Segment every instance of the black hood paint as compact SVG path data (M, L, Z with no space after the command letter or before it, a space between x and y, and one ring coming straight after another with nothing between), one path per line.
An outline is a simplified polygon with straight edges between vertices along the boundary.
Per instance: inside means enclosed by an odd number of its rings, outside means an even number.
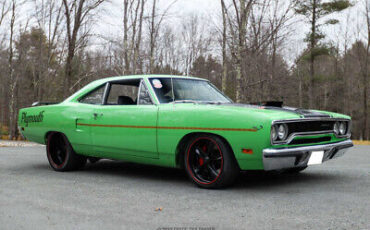
M288 107L282 107L266 106L260 105L262 106L246 104L231 103L229 104L222 104L225 105L234 106L238 107L253 108L261 108L265 109L282 111L289 112L296 114L302 117L303 118L330 118L330 115L314 111L310 110L296 108Z

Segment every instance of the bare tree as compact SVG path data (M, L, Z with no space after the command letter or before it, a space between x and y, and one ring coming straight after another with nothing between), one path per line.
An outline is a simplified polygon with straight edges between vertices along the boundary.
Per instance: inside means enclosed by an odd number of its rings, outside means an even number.
M123 0L124 7L123 12L123 48L124 69L123 74L135 74L138 72L142 72L142 65L140 60L140 51L142 40L142 36L144 16L146 0ZM129 40L129 36L131 36L130 42Z
M129 5L132 4L132 1L126 0L124 0L123 5L124 3L123 12L123 25L124 29L123 44L123 52L125 65L125 69L124 74L127 74L129 70L130 62L129 56L128 53L128 31L129 25L128 27L129 9Z
M5 88L5 84L2 84L1 87L0 95L2 96L1 100L0 111L0 130L1 132L2 128L4 122L5 116L5 105L6 95L7 93ZM7 0L3 0L1 1L0 2L0 29L4 20L4 19L9 12L10 10L10 6L11 5L7 4ZM1 39L0 42L0 47L2 47L5 39ZM3 74L0 74L0 79L4 82L3 78L5 78L6 77L1 75ZM0 53L1 52L4 50L0 49Z
M149 72L152 73L153 73L154 65L154 58L156 42L156 36L158 32L156 28L156 22L155 24L156 16L156 6L157 0L153 0L152 13L151 12L150 23L149 33L150 35L150 57Z
M368 0L364 0L365 10L364 15L365 13L366 27L366 41L366 48L365 59L363 63L362 68L363 84L363 120L364 118L363 125L364 123L363 129L363 133L362 135L364 139L369 139L368 116L368 91L369 83L368 79L369 71L370 63L369 65L370 59L370 3Z
M137 65L139 65L139 72L141 73L143 72L142 68L142 64L141 61L138 60L141 46L142 36L143 24L143 20L145 5L146 1L145 0L141 0L141 7L139 19L139 24L137 40L136 40L134 49L134 53L133 69L135 75L138 72Z
M227 86L227 76L228 72L227 65L227 22L226 7L224 1L225 0L221 0L222 18L222 70L223 68L222 75L222 91L225 92L226 92Z
M277 69L278 50L280 46L284 41L288 39L290 34L292 30L290 21L292 21L293 16L292 10L296 4L296 0L285 1L277 0L272 2L272 8L271 13L268 19L269 25L269 29L268 36L271 40L267 42L270 47L271 63L270 75L269 84L270 86L268 91L269 93L268 95L269 99L273 97L273 93L276 93L275 84L277 73L276 67Z
M9 43L8 61L9 81L10 82L9 89L9 93L10 97L9 104L9 139L13 139L14 138L16 134L15 121L16 117L15 104L16 97L15 99L15 91L17 84L17 79L14 75L13 62L13 57L14 53L13 46L15 29L16 11L18 5L16 0L12 0L11 5L11 16L9 28L10 29L9 34L10 32Z
M248 21L249 15L251 11L254 1L252 0L247 1L245 0L240 0L240 4L239 8L235 3L235 11L237 16L238 32L238 43L237 41L238 47L235 54L236 58L236 93L236 101L241 103L242 95L241 96L242 89L241 83L242 79L243 67L244 67L243 62L243 56L245 49L246 32Z
M8 13L10 11L10 7L7 3L7 0L3 0L1 1L0 2L0 26L1 26L3 21L5 17Z
M234 14L234 19L228 9L224 8L223 9L228 19L229 29L233 38L232 39L232 53L235 65L236 73L236 102L241 102L242 98L242 76L244 71L243 56L246 51L246 41L248 20L253 6L255 4L255 0L232 0L232 7ZM226 5L223 0L223 5Z
M193 15L189 18L185 18L182 24L181 36L184 49L183 53L184 57L184 71L186 76L190 75L190 71L194 61L199 57L203 55L207 52L212 41L211 37L207 37L204 32L205 30L204 23L203 25L197 15Z
M68 49L65 67L64 92L64 96L68 96L70 92L71 81L73 76L73 61L76 54L76 50L78 42L79 37L78 37L82 27L86 22L86 21L91 14L93 10L100 6L105 0L73 0L69 1L67 0L63 0L65 18L66 22L65 24L67 32L67 37ZM80 37L80 43L86 38L86 34Z
M177 1L178 0L172 0L165 10L162 12L158 12L157 8L157 4L158 0L153 0L153 6L152 4L151 15L147 18L149 18L149 41L150 45L149 58L149 73L153 73L155 62L155 54L157 46L157 42L159 34L161 27L171 8Z
M51 0L47 1L43 0L33 0L34 6L34 18L36 19L37 25L42 31L46 33L47 41L46 51L46 55L45 59L43 56L45 52L42 52L42 49L39 50L39 55L37 71L34 74L33 82L34 90L34 95L37 101L42 100L44 93L44 82L48 77L56 75L56 71L58 71L61 69L55 69L52 73L51 70L52 61L55 59L55 54L52 50L58 45L57 43L60 37L62 36L61 29L63 18L63 3L56 0ZM39 36L38 46L42 48L42 36ZM46 62L43 60L48 60Z

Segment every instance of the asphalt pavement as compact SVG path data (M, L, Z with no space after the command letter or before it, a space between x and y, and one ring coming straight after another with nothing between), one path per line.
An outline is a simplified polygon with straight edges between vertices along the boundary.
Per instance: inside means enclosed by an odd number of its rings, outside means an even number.
M0 230L17 229L130 229L210 229L214 230L223 229L370 229L370 146L355 146L344 156L318 166L312 166L299 175L282 175L260 172L248 172L242 173L233 187L220 190L207 190L198 188L190 182L183 170L171 169L105 160L92 165L88 164L84 170L74 172L60 173L53 171L48 164L44 147L0 147Z

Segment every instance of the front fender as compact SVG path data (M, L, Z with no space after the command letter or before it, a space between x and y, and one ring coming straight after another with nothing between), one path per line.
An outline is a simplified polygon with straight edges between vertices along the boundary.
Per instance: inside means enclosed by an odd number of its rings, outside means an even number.
M252 112L248 113L245 109L232 110L210 105L178 104L167 104L159 106L158 123L158 137L157 135L158 151L161 158L164 157L175 159L176 150L180 142L184 136L194 133L203 133L214 134L223 137L230 145L241 169L263 169L262 154L262 150L270 145L270 136L271 120ZM243 149L248 150L243 152Z

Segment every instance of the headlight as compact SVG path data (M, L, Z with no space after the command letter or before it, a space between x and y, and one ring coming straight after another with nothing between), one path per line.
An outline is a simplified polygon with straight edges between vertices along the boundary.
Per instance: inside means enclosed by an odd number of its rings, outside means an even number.
M340 127L339 122L335 122L334 127L334 133L338 135L339 133L339 125Z
M346 133L347 127L345 126L347 126L345 122L340 122L339 127L339 134L341 135L345 135Z
M288 132L288 127L286 126L288 125L282 124L278 126L278 138L281 140L285 140L287 136Z
M274 142L281 141L285 141L287 139L288 135L288 126L285 124L276 124L271 127L271 140Z
M277 133L276 126L274 126L276 125L272 126L271 131L271 139L274 141L276 141L278 136Z

